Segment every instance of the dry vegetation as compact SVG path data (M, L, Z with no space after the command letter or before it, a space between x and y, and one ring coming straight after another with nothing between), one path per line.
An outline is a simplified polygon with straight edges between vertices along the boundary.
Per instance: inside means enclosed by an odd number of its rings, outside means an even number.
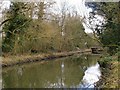
M102 72L102 77L100 81L98 82L98 86L100 86L102 88L117 88L115 89L120 88L119 85L120 82L119 77L119 66L120 62L118 60L118 56L113 56L109 57L111 56L107 57L105 58L107 59L103 58L102 57L102 61L100 61L101 68ZM108 59L107 61L105 60Z

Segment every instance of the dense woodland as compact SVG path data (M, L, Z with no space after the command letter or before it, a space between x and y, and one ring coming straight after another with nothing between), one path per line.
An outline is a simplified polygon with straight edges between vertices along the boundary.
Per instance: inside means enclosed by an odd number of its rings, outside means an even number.
M110 53L112 50L112 54L113 54L120 49L120 2L115 2L117 3L102 3L102 5L101 6L103 11L104 11L107 18L107 22L108 22L105 27L104 30L100 36L101 36L100 39L103 44L108 46L109 48Z
M103 27L101 28L100 29L98 25L94 30L95 33L102 44L103 47L107 47L108 49L108 54L109 52L112 56L114 54L119 50L120 46L120 2L98 2L100 3L96 2L98 3L92 3L97 6L96 10L93 11L90 18L91 19L96 18L93 16L97 14L102 16L106 19L106 23L100 26Z
M3 52L8 53L16 54L36 52L52 52L71 51L85 48L89 48L95 45L98 45L98 41L96 41L87 34L84 31L84 29L82 25L83 19L77 12L76 10L72 8L66 3L62 3L61 5L61 9L54 11L55 3L57 2L52 1L48 2L42 1L37 3L33 2L29 2L25 3L26 2L11 2L10 8L6 10L5 9L3 13L4 15L4 19L2 23L1 24L3 30L2 31L2 48ZM107 22L107 23L102 26L102 28L95 27L94 31L95 37L93 38L97 38L103 47L108 47L110 51L115 52L117 52L116 51L120 44L120 35L119 37L120 31L119 32L120 24L120 3L107 3L103 2L105 3L93 3L97 5L98 5L97 12L93 11L90 18L91 20L95 14L100 14L104 16Z
M90 69L85 65L89 66L92 61L97 60L97 65L100 66L102 76L98 77L99 75L96 74L96 70L92 66L93 70L92 71L96 78L100 79L97 86L104 88L114 88L118 89L120 81L119 75L119 62L118 62L120 55L120 2L85 2L86 6L91 6L93 10L90 14L89 18L83 17L79 14L76 9L65 2L61 3L61 6L59 7L56 6L56 2L50 0L47 2L44 0L39 1L41 2L11 2L9 9L2 10L2 17L0 17L0 27L2 30L0 32L2 39L2 41L0 37L0 46L2 49L3 55L3 59L2 66L4 67L18 65L18 70L16 68L14 69L20 73L14 74L13 70L10 71L10 76L5 70L6 77L3 81L3 83L8 83L8 88L10 84L14 88L14 83L18 86L19 81L22 81L22 86L26 81L34 83L33 86L35 86L35 81L37 81L36 85L44 79L38 79L42 77L39 75L47 76L47 78L45 76L45 82L49 76L52 81L51 76L54 78L57 73L57 69L60 69L61 75L60 72L58 76L62 76L64 74L64 70L69 71L66 73L66 77L69 78L68 81L72 82L73 87L76 81L80 80L76 75L81 76L81 71L76 70L81 70L85 72ZM57 58L71 56L79 52L75 51L81 50L86 51L92 47L103 47L103 51L108 51L94 54L87 55L87 57L83 55L83 59L81 54L76 56L75 55L77 61L75 61L70 57L68 61L69 63L65 65L64 64L65 61L56 62L53 66L50 62L50 65L46 64L40 63L41 65L35 69L30 67L30 69L24 68L19 65L25 63L39 61ZM95 14L104 17L105 22L103 20L101 25L97 24L93 27L92 23L95 18ZM92 33L86 33L84 28L83 23L89 28L94 32ZM100 56L99 59L91 58L95 55L96 57ZM10 80L18 80L17 82L12 83ZM32 82L32 75L36 78ZM31 87L32 83L26 83ZM71 78L69 77L75 75L75 78ZM22 75L25 76L25 79L22 79ZM80 66L76 69L77 64ZM64 68L68 66L68 69L64 69ZM50 71L51 70L49 74L45 73ZM15 75L20 74L20 77ZM44 67L45 64L49 66L49 67L46 66ZM25 70L29 71L28 74ZM43 71L42 74L39 70ZM90 58L90 64L88 61ZM75 66L73 62L76 62ZM54 65L58 67L56 69ZM92 75L92 73L86 72ZM11 79L10 77L16 77ZM94 81L94 78L90 80ZM90 86L89 83L85 83ZM67 79L62 78L66 81ZM45 68L46 69L42 69L42 67ZM72 79L75 81L70 81ZM10 83L6 81L7 79ZM19 84L21 87L21 82ZM62 79L59 80L62 82ZM36 75L39 77L35 77ZM1 3L0 8L1 10ZM75 71L76 73L72 72ZM46 83L49 84L50 82ZM59 77L56 78L59 79Z
M49 52L53 52L70 51L77 50L80 48L82 49L91 47L92 46L96 43L97 45L97 42L95 41L86 34L82 25L82 20L75 10L69 10L70 7L65 3L62 3L61 6L61 10L58 11L60 12L55 13L55 11L50 10L53 9L55 2L47 2L41 1L43 2L36 3L32 2L30 3L16 2L12 2L9 9L5 11L4 16L5 18L3 28L3 39L2 46L3 52L15 54L23 53L40 52L48 53ZM87 43L87 45L84 44Z

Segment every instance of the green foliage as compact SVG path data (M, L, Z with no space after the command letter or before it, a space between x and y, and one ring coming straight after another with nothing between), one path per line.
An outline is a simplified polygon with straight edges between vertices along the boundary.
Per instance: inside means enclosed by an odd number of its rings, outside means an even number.
M102 33L98 36L101 38L99 38L103 44L105 46L109 47L109 51L111 55L116 53L118 46L120 46L120 9L119 7L120 3L118 2L105 2L103 3L99 3L101 11L103 11L106 17L107 23L105 26L105 28L103 28Z
M21 13L22 9L21 11L21 4L23 7L24 3L12 3L11 6L10 11L7 12L6 16L7 18L11 18L11 20L4 25L3 30L5 33L5 37L3 37L3 45L2 43L3 47L2 45L3 51L3 52L7 52L12 51L13 47L14 49L14 43L15 45L16 38L20 38L18 37L23 34L28 26L28 19L23 15L25 14Z
M63 37L61 33L61 26L59 25L60 21L56 19L54 20L48 20L44 19L45 17L46 16L47 16L45 11L46 9L45 3L37 3L35 7L34 5L36 4L32 3L28 3L28 4L18 2L20 3L12 3L10 8L6 14L6 19L12 19L6 23L3 28L4 33L5 31L5 36L3 37L3 41L2 45L3 49L3 52L9 52L15 54L31 53L34 51L37 53L49 53L53 52L70 51L87 48L89 48L95 44L97 43L84 32L82 24L80 20L81 20L79 15L73 16L66 14L66 19L65 17L63 25L64 31L63 29L64 35ZM38 18L33 19L33 17L35 14L30 13L34 11L34 9L38 9L38 11L36 11L36 16L37 14ZM60 17L56 15L55 17L59 18ZM87 47L85 44L87 41Z

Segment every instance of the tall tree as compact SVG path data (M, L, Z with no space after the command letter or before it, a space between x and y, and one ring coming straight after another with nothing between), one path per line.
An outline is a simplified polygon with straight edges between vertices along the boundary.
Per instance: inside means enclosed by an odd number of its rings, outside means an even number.
M8 19L9 21L3 26L3 30L5 34L5 36L3 38L3 45L2 43L3 47L3 51L10 51L14 48L15 40L17 37L19 40L19 34L20 36L23 32L24 33L26 27L27 27L29 19L25 17L25 15L24 11L26 8L25 9L26 4L21 2L17 3L18 2L12 2L10 6L10 8L6 14L7 21Z
M107 20L107 23L105 27L107 28L104 28L103 32L100 37L101 42L105 45L109 47L109 49L113 54L116 50L116 47L117 49L120 45L120 2L113 2L115 3L111 2L113 3L101 3L101 8L104 12L106 16Z
M93 29L95 33L99 39L100 41L103 45L104 46L105 46L109 47L109 51L114 52L116 51L116 47L117 49L119 45L120 47L120 29L119 31L120 27L120 18L119 20L120 16L120 2L103 2L99 3L91 3L94 5L92 6L97 5L97 8L94 7L93 13L92 11L91 14L90 18L91 20L95 19L95 15L101 15L103 18L104 16L104 18L106 22L101 25L95 25L97 26ZM91 25L91 22L90 23Z

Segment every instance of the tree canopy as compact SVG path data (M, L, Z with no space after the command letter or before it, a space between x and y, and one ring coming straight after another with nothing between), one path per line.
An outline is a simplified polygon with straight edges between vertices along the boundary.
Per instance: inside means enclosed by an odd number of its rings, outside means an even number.
M95 6L93 12L91 12L90 19L90 21L94 19L95 17L95 15L102 15L100 16L104 17L105 21L102 21L103 24L101 25L96 25L96 27L94 28L92 28L95 33L100 41L103 45L103 46L107 47L105 46L109 47L109 51L113 53L114 52L115 52L120 45L120 29L119 31L120 27L120 2L101 2L97 3L99 2L95 3L97 2L93 3L88 3L88 7L89 5L90 4L91 6ZM90 24L92 24L91 21ZM92 4L94 5L91 5ZM102 28L99 28L100 27Z
M82 25L81 16L76 13L77 12L73 10L69 11L68 7L69 6L64 3L61 7L62 8L60 13L55 13L51 10L53 7L55 3L56 2L49 1L51 2L46 2L43 0L44 1L36 2L11 2L10 8L6 10L5 16L5 20L3 22L3 33L2 31L3 37L3 42L2 44L3 52L7 52L15 54L24 53L31 53L32 51L41 52L51 52L68 51L77 50L81 48L87 48L93 46L94 44L98 44L98 43L88 36L85 33ZM87 46L84 44L87 43Z

